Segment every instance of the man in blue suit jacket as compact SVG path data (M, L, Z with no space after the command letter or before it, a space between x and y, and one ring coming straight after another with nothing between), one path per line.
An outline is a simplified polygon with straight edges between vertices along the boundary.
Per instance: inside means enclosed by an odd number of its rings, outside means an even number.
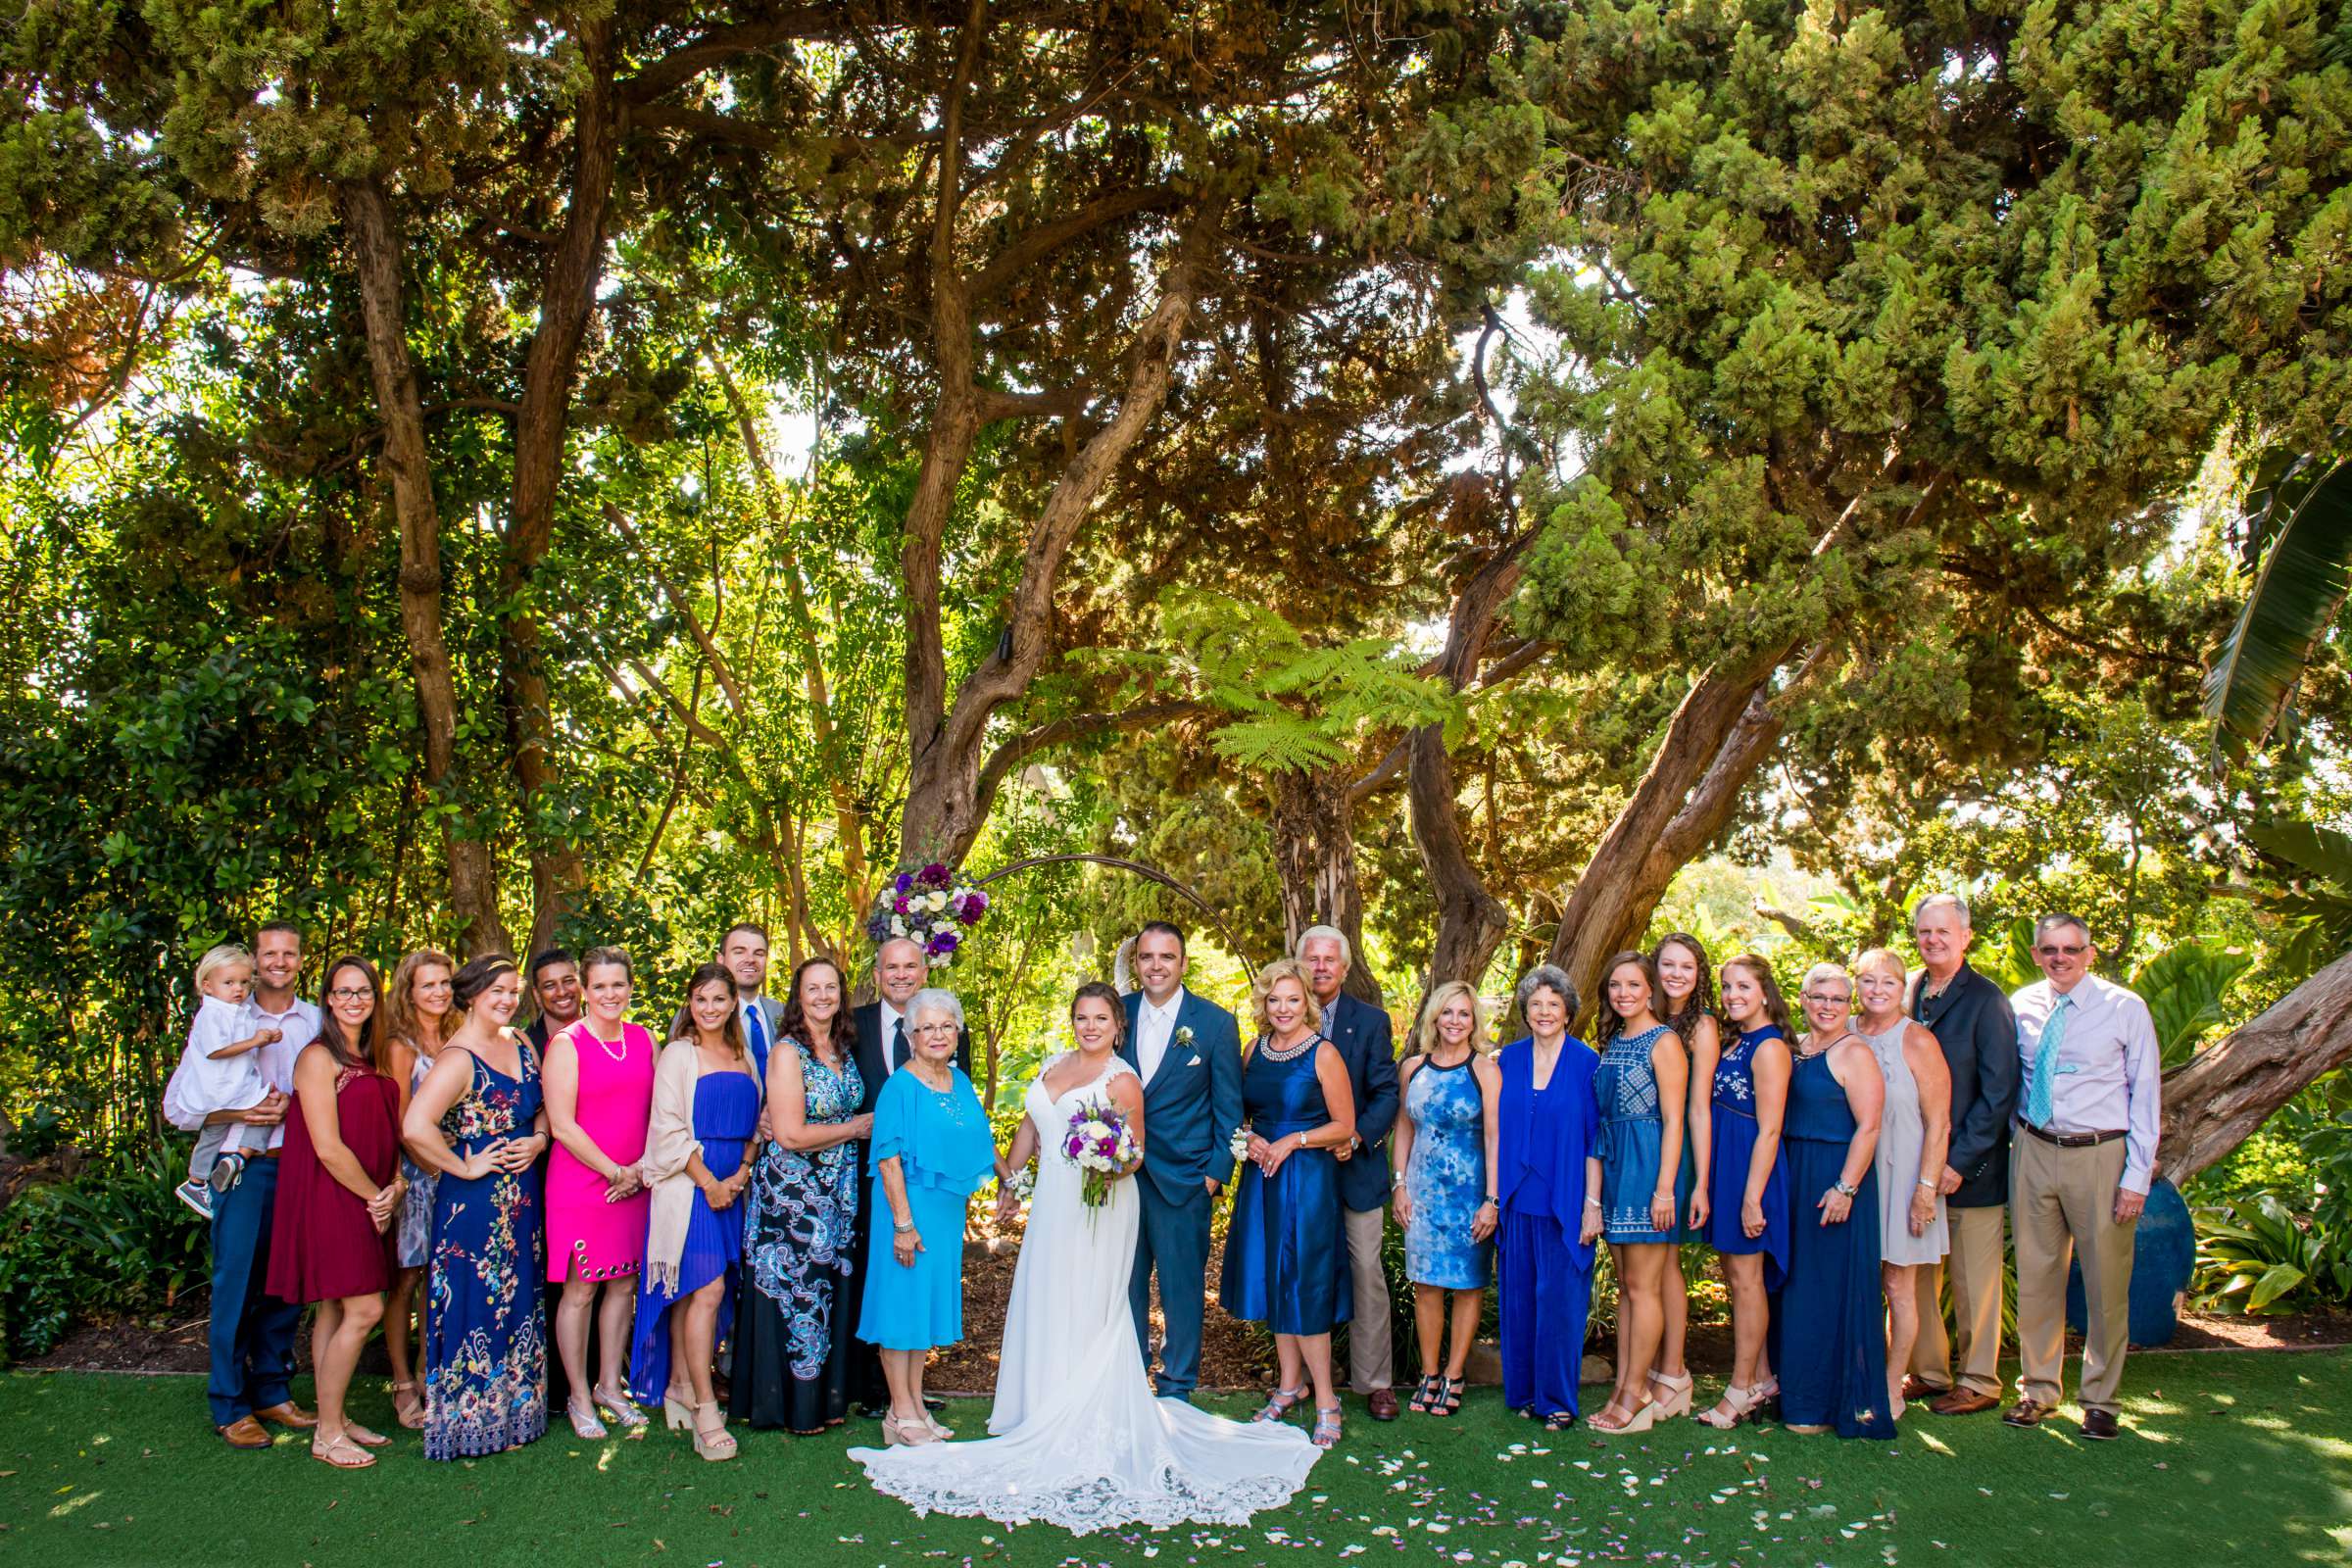
M1321 1033L1336 1046L1347 1067L1355 1103L1355 1145L1339 1165L1339 1185L1348 1243L1353 1306L1348 1329L1350 1386L1366 1398L1370 1415L1381 1422L1396 1419L1389 1291L1382 1259L1387 1202L1391 1187L1387 1141L1400 1104L1392 1021L1386 1013L1342 990L1352 957L1348 937L1333 926L1310 927L1298 940L1297 956L1307 971L1322 1015Z
M1153 921L1141 928L1132 959L1144 990L1126 997L1126 1028L1118 1053L1144 1081L1145 1162L1138 1179L1142 1202L1141 1227L1130 1285L1131 1307L1146 1366L1152 1362L1148 1326L1151 1275L1157 1266L1165 1330L1155 1387L1160 1397L1189 1398L1199 1380L1212 1200L1232 1177L1236 1162L1229 1146L1242 1114L1240 1045L1234 1014L1183 989L1186 955L1183 933L1171 923Z

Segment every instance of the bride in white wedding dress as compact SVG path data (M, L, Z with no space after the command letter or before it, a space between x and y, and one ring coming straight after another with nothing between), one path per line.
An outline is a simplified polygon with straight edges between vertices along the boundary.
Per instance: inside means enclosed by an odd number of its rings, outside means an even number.
M1283 1504L1301 1487L1320 1450L1295 1426L1232 1422L1151 1392L1127 1300L1139 1229L1140 1200L1131 1175L1115 1179L1106 1202L1091 1209L1081 1200L1082 1170L1061 1152L1074 1106L1115 1100L1141 1131L1142 1098L1133 1070L1115 1054L1124 1014L1115 993L1098 983L1081 988L1071 1009L1078 1050L1050 1060L1026 1094L1026 1119L1013 1141L1009 1168L1016 1169L1038 1149L1039 1170L1005 1323L995 1404L986 1440L850 1450L878 1489L925 1511L983 1516L1007 1524L1043 1520L1081 1534L1126 1524L1247 1523L1252 1513Z

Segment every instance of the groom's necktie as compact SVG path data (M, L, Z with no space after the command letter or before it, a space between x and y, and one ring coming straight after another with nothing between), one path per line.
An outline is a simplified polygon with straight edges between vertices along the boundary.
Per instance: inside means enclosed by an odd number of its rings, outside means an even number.
M905 1066L908 1056L908 1050L904 1016L894 1021L894 1035L891 1059L892 1070Z
M2043 1026L2038 1040L2025 1113L2028 1124L2045 1130L2054 1115L2054 1082L2059 1052L2066 1032L2066 1021L2073 1005L2072 997L2059 997Z
M745 1021L750 1049L756 1063L763 1070L768 1049L763 1009L756 1000L745 1011Z

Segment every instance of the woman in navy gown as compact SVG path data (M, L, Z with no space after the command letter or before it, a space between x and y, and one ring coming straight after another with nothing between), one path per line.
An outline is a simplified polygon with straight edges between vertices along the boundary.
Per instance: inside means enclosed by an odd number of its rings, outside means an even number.
M436 1171L424 1358L425 1456L437 1460L473 1458L523 1446L543 1435L546 1427L545 1232L538 1159L549 1144L538 1060L524 1038L506 1028L520 1001L522 980L511 959L492 956L471 960L454 977L453 1002L465 1020L435 1057L404 1116L403 1140L419 1166Z
M1311 1392L1316 1401L1315 1444L1328 1448L1341 1436L1341 1409L1331 1379L1330 1331L1351 1313L1335 1153L1353 1141L1354 1109L1348 1072L1337 1048L1319 1034L1320 1014L1302 966L1289 958L1266 965L1252 986L1252 1000L1259 1035L1246 1054L1243 1082L1247 1160L1230 1220L1219 1298L1226 1312L1268 1324L1276 1336L1279 1387L1253 1419L1279 1420Z
M1502 1049L1497 1058L1501 1081L1497 1114L1498 1295L1503 1390L1506 1404L1555 1431L1567 1429L1579 1413L1579 1382L1591 1301L1595 1243L1602 1229L1598 1108L1592 1086L1598 1057L1581 1041L1567 1034L1577 996L1565 972L1547 963L1533 970L1518 984L1516 1004L1532 1034Z
M1718 1404L1696 1418L1723 1431L1749 1419L1773 1395L1770 1367L1764 1356L1770 1293L1780 1291L1787 1275L1789 1226L1787 1168L1783 1138L1790 1066L1787 1007L1766 959L1748 953L1727 961L1721 972L1721 1008L1733 1035L1713 1073L1711 1186L1707 1240L1720 1256L1733 1312L1735 1351L1731 1381Z
M1886 1371L1886 1340L1880 1277L1880 1219L1874 1161L1884 1099L1882 1076L1872 1047L1850 1028L1851 981L1843 968L1822 963L1807 974L1802 999L1810 1030L1797 1050L1789 1085L1785 1138L1792 1210L1788 1279L1772 1312L1783 1419L1792 1431L1879 1439L1895 1437Z

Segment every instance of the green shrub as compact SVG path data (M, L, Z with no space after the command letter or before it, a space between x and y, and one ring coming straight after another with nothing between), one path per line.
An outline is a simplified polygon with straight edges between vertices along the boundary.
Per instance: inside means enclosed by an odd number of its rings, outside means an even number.
M157 1314L209 1278L209 1240L204 1224L172 1195L180 1172L167 1151L153 1147L110 1155L68 1181L32 1187L0 1213L0 1357L46 1354L78 1320Z

